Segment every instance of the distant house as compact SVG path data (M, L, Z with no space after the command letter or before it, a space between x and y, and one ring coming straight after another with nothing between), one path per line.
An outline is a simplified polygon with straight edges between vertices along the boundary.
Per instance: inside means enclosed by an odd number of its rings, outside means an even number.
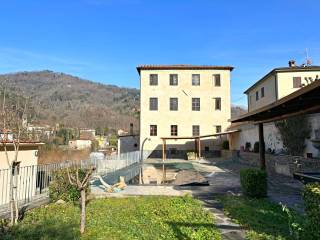
M36 139L38 140L42 138L40 137L44 137L48 139L52 136L54 132L51 126L49 125L39 125L27 124L27 128L26 126L29 135L33 138L31 139Z
M80 139L76 140L69 140L68 145L70 149L81 150L86 149L90 149L92 144L92 141L89 139Z
M82 137L82 139L86 138L89 139L93 139L91 140L95 139L96 135L96 133L95 129L93 129L83 128L79 130L80 138L81 139Z
M129 132L122 129L119 129L117 132L118 136L127 135L128 133Z
M3 140L6 140L10 142L11 141L13 141L13 133L9 130L2 130L0 133L0 143L2 139Z

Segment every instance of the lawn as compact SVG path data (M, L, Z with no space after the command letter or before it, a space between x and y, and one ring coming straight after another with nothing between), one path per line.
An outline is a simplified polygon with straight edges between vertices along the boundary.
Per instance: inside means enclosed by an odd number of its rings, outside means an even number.
M288 216L285 212L282 211L282 208L279 204L273 203L266 199L251 199L241 196L224 196L218 198L222 203L224 207L224 210L229 217L239 224L247 228L248 230L246 235L246 239L251 240L289 240L294 239L290 235ZM302 221L302 216L292 210L291 211L295 219L300 225Z
M133 198L114 198L93 200L87 204L87 227L84 236L79 236L79 207L69 203L60 205L56 204L51 204L38 208L26 213L25 217L20 224L3 238L5 239L30 239L34 240L39 239L43 240L52 239L153 239L221 239L220 234L213 224L213 216L204 210L199 202L190 197L137 197Z

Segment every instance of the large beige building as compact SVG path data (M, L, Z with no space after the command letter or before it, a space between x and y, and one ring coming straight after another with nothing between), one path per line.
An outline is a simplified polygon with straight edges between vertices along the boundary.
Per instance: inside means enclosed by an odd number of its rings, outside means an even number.
M160 137L185 137L214 134L225 130L229 125L228 121L230 118L230 74L233 68L229 66L206 66L184 65L145 65L136 67L140 76L140 99L141 104L140 127L140 147L144 143L143 150L150 150L148 151L161 150L162 141ZM194 142L187 139L169 140L167 150L177 151L188 151L194 149ZM211 151L214 147L213 142L203 142L202 147L203 151ZM147 138L151 139L148 141L143 141Z
M290 94L313 81L320 80L320 66L296 66L294 62L290 61L288 67L276 68L272 70L249 88L245 92L248 98L248 111L250 112L272 103ZM253 149L254 143L259 141L258 134L258 129L257 125L249 124L243 124L233 127L237 129L241 129L241 132L235 133L230 136L230 145L231 149L238 150L245 147L246 143L250 143L252 149ZM264 138L266 149L268 151L282 152L283 144L279 133L273 122L264 124ZM305 156L320 156L320 152L315 148L310 140L315 138L315 130L320 129L320 114L312 114L307 116L312 129L311 134L311 138L306 140Z

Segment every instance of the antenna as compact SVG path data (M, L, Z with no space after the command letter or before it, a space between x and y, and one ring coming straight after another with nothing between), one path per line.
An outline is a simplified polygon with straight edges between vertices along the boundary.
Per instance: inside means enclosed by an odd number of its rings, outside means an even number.
M306 56L305 63L306 66L311 66L312 65L312 61L311 57L309 57L308 49L306 47L305 52Z

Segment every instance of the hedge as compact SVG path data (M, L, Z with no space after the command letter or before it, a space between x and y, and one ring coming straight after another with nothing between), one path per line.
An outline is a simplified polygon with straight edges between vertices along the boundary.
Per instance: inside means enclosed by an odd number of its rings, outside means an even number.
M240 172L240 178L241 186L243 194L249 197L258 198L266 197L267 195L267 175L266 171L261 170L257 169L242 169Z
M320 239L320 187L320 183L310 183L312 184L307 184L304 188L303 193L303 197L305 204L305 211L307 216L306 220L305 229L305 235L306 233L305 239Z

